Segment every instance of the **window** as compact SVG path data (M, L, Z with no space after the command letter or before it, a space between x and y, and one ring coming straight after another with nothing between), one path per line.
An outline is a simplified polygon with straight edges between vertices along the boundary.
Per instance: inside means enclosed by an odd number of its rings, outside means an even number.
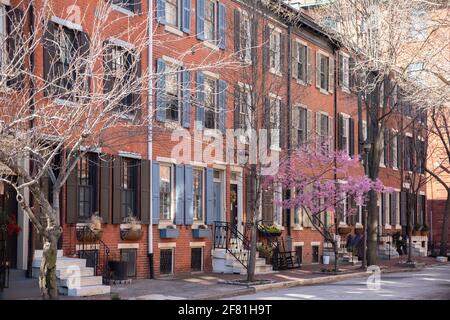
M328 92L329 88L330 58L322 54L318 53L317 56L318 61L317 64L318 81L317 86L321 89L322 89Z
M199 221L203 221L204 219L203 192L203 170L201 169L194 169L193 172L193 193L194 199L193 208L194 216L194 220Z
M413 165L413 138L409 136L405 136L404 143L404 167L406 171L412 171Z
M362 121L362 135L363 141L366 141L368 136L368 130L367 123L366 121Z
M295 255L297 259L297 261L301 264L303 260L303 247L301 246L295 246Z
M383 200L383 204L384 210L383 215L384 213L384 222L387 226L388 225L391 223L390 220L390 194L388 193L383 193L382 195L384 199Z
M166 22L167 24L178 28L179 26L179 0L165 0L165 14Z
M281 33L278 31L270 27L269 53L270 69L273 73L280 73L281 71Z
M350 117L346 115L342 114L340 114L340 124L339 122L340 130L340 142L339 140L340 145L340 149L347 154L350 155Z
M5 7L4 5L0 5L0 38L2 42L2 46L0 49L0 66L2 66L7 63L8 57L6 54L7 52L6 42L7 41L3 40L7 38L7 31L6 12Z
M312 263L319 263L319 246L317 245L312 245Z
M270 148L279 149L279 140L280 122L281 100L277 97L271 97L270 100L269 122L268 143L268 147Z
M127 158L123 158L122 165L122 178L121 207L121 216L124 217L131 215L132 216L138 216L137 200L138 180L138 167L139 165L138 160Z
M425 10L421 9L414 9L411 15L411 25L409 34L411 39L417 41L424 40L426 39L428 34L427 29L426 14Z
M77 164L78 184L78 213L79 221L84 221L88 220L91 216L97 209L97 203L96 198L98 191L97 181L98 176L98 172L97 161L96 156L90 154L86 154L80 158Z
M341 217L337 216L340 218L340 223L345 224L347 224L348 212L348 204L347 195L346 193L342 193L342 199L338 205L338 213L340 216Z
M217 85L216 80L211 78L205 77L204 85L205 105L205 128L212 129L217 129L218 120L217 99L216 100L217 94Z
M418 204L418 221L416 221L420 224L425 224L426 222L426 196L421 194L419 195Z
M120 251L121 261L123 261L127 262L127 273L128 277L136 277L137 271L136 272L137 266L137 250L135 249L121 249Z
M251 33L251 22L249 17L247 13L246 12L242 12L240 16L239 36L240 44L240 58L246 62L250 62L251 60L251 50L252 46L251 39L252 34Z
M263 190L262 195L261 193L262 199L262 214L263 224L273 224L274 220L274 192L271 188L267 190Z
M142 0L112 0L112 4L118 5L119 6L127 10L134 12L136 12L140 10L140 1Z
M341 53L339 56L340 60L340 64L339 68L340 68L339 78L342 89L347 90L348 90L350 86L349 83L350 78L349 75L350 72L349 67L349 57L346 55Z
M199 272L203 270L203 262L202 264L203 258L203 249L201 248L191 248L191 271L195 272Z
M216 1L210 0L205 0L204 26L205 41L206 40L216 40Z
M308 136L307 132L308 130L307 125L308 127L308 111L306 108L300 107L299 110L299 123L297 131L298 140L298 144L299 146L306 145L306 144L308 140Z
M318 138L318 148L323 149L322 151L327 152L333 147L332 134L332 119L328 115L323 113L317 112L316 115L316 130Z
M173 272L173 254L174 250L172 249L161 249L160 252L160 274L164 275L165 274L172 274Z
M385 155L386 149L386 142L384 138L384 132L382 132L383 136L383 139L381 139L381 149L380 162L380 166L386 167L384 166L386 166L385 160L386 154Z
M180 91L181 93L180 86L180 77L181 73L179 73L178 66L167 64L168 71L166 77L166 119L173 121L178 122L180 117Z
M393 159L392 160L393 168L394 168L398 169L398 140L395 135L398 133L396 131L392 131L392 135L393 139L391 139L390 143L392 150L391 154Z
M293 75L297 80L302 81L305 85L307 82L307 46L301 43L295 41L294 46L294 56Z
M238 105L235 107L239 108L239 119L238 128L244 130L251 128L252 122L252 112L251 108L252 104L251 89L247 86L240 86L235 89L239 90L237 94L238 96Z
M423 85L424 83L424 65L421 61L417 63L413 63L409 65L407 69L408 77L411 81L413 81L418 85Z
M172 194L172 166L162 165L160 167L160 220L172 220L172 208L171 204Z

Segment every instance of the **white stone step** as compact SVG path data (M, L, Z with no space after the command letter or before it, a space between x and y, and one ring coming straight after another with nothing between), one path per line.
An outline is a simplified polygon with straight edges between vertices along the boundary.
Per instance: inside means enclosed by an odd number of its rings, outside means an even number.
M82 259L65 257L60 257L62 258L57 258L56 267L56 269L59 269L67 267L85 267L86 265L86 259ZM33 260L32 267L39 268L41 264L42 258L43 257L36 259Z
M93 285L91 286L87 286L75 288L63 288L65 287L60 288L60 293L64 295L72 296L73 297L90 296L106 294L110 294L110 286L104 285Z
M82 276L78 277L72 277L69 279L61 279L58 281L58 285L62 287L72 288L99 285L103 285L103 278L100 276Z
M65 267L56 270L56 277L59 279L66 279L74 274L74 272L80 273L81 277L92 276L94 275L94 268L90 267L84 267L78 268L80 267L73 268L69 267ZM32 268L32 276L33 278L37 278L39 277L40 269L38 268Z
M38 259L42 258L43 254L43 250L35 250L34 253L34 259ZM57 258L59 258L63 257L63 250L57 250Z

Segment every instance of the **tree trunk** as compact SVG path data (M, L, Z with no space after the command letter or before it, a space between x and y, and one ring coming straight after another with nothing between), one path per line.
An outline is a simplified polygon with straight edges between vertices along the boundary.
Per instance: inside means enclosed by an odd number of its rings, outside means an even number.
M369 192L369 199L367 207L368 213L368 217L367 240L367 264L368 266L377 264L377 233L378 221L377 198L377 193L373 190Z
M250 250L248 263L247 270L247 281L249 282L253 282L255 278L256 255L257 239L257 223L256 218L253 218L252 221L251 231ZM253 217L256 217L255 213Z
M333 241L333 247L335 256L334 263L334 271L337 275L338 271L338 253L339 255L338 248L338 243L337 241Z
M407 262L410 263L414 262L413 261L412 256L412 235L413 227L412 220L412 216L413 210L412 212L413 207L413 203L412 199L413 197L411 196L408 202L407 207L408 205L407 218L407 224L408 228L407 232L408 238L408 258Z
M57 250L57 246L58 236L53 234L50 230L50 237L44 237L43 254L40 268L39 283L39 287L41 291L41 294L44 299L57 299L58 295L56 279L56 268Z
M448 232L449 225L450 207L450 188L448 189L447 190L447 198L445 208L443 215L443 220L441 234L441 241L439 255L442 256L447 256L447 252Z

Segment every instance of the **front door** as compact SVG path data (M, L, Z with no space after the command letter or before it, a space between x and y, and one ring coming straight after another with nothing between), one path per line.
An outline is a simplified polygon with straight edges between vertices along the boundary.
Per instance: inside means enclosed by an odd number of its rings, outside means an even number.
M238 224L238 185L236 184L231 184L230 187L230 196L231 214L230 219L231 227L235 229L237 228Z

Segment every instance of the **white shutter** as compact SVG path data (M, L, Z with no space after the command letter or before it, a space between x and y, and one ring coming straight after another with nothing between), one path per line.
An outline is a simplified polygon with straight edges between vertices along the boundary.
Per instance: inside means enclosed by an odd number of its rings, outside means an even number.
M329 76L328 87L328 91L331 93L333 93L334 89L334 59L331 57L329 57Z
M293 107L292 112L292 128L291 133L292 145L292 149L296 149L298 145L298 135L297 130L299 126L299 108L297 107Z
M299 43L294 40L292 40L292 77L296 79L297 79L298 73L298 62L297 64L298 58L298 51Z
M312 49L309 47L308 46L306 50L307 54L306 58L307 60L307 68L306 72L307 82L308 84L312 84L312 77L313 79L312 70Z
M311 139L311 130L313 126L312 119L312 114L311 110L307 109L306 113L307 111L306 127L307 125L306 130L307 143L309 143Z
M334 124L333 120L333 117L328 117L328 130L329 146L329 150L332 151L334 150L333 131Z
M316 56L316 87L319 88L320 88L320 55L317 51Z
M320 150L321 137L320 120L321 114L320 112L316 112L316 147L317 150Z

